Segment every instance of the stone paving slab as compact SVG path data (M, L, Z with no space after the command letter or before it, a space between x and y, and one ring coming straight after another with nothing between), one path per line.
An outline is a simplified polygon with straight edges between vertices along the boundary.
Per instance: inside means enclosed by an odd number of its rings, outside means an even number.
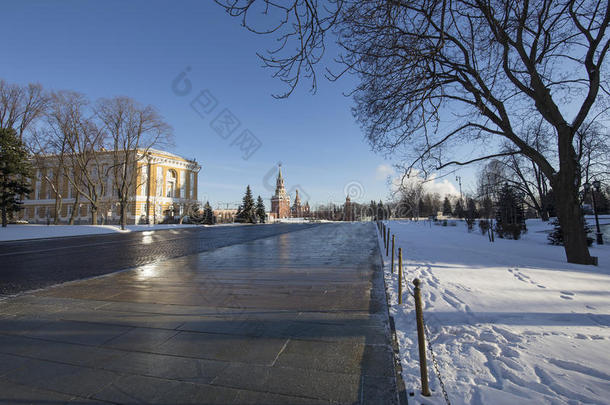
M328 224L229 246L210 251L147 264L134 269L84 281L69 283L0 301L0 403L64 403L255 404L378 403L395 404L397 395L386 305L373 224Z

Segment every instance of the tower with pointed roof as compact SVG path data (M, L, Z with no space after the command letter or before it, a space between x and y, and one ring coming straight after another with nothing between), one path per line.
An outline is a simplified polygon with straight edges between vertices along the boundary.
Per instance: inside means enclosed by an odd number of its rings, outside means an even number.
M291 216L290 205L290 197L287 193L285 188L284 181L281 170L281 165L279 165L278 175L276 181L276 188L275 193L271 199L271 214L277 219L282 218L286 218Z
M292 217L297 218L303 217L303 209L301 204L301 200L299 194L298 189L296 189L296 194L294 203L291 209L291 211Z

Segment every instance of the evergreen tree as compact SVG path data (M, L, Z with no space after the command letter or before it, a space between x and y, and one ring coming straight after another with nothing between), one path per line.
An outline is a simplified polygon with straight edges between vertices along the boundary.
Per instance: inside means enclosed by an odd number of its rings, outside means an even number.
M596 206L598 214L608 214L610 211L610 202L608 196L604 190L599 191L601 192L595 192L596 196Z
M210 202L206 202L204 206L203 218L202 219L203 224L210 225L214 224L215 222L214 216L212 208L209 203Z
M236 222L247 223L256 223L256 216L254 200L252 194L251 190L249 185L248 185L240 207L240 209L236 217Z
M29 194L31 191L27 178L31 176L32 170L27 150L12 128L0 129L0 206L2 221L2 227L6 227L8 222L8 215L13 213L19 211L22 204L21 195Z
M558 219L554 218L551 223L554 227L553 231L547 236L550 244L562 246L564 242L563 239L563 233ZM588 246L591 246L594 240L592 237L588 235L593 232L591 228L583 218L584 228L587 235L587 242Z
M491 219L493 215L493 203L492 199L488 196L485 196L483 199L480 213L481 217L488 218L486 219Z
M377 206L377 210L378 214L377 215L378 219L383 220L387 219L386 218L385 211L385 207L383 206L383 202L380 200Z
M525 218L523 208L523 198L516 192L514 188L505 183L499 193L497 205L496 220L496 232L500 238L505 238L519 239L522 230L525 230Z
M373 200L371 200L370 205L371 216L373 217L373 220L377 220L379 219L377 216L378 212L377 211L377 205L375 201Z
M479 214L476 207L476 203L474 199L472 198L468 198L467 201L467 205L465 213L465 217L471 219L478 218Z
M448 197L445 197L443 203L443 214L444 216L448 216L452 214L452 208L451 203Z
M462 218L464 215L464 209L462 205L461 199L458 199L458 200L455 206L454 213L453 213L455 217L460 218Z
M190 209L189 220L190 223L195 224L200 224L204 223L204 216L198 204L194 204Z
M261 223L265 223L266 219L266 212L263 200L260 195L257 198L256 206L255 209L256 215L258 218L258 222Z

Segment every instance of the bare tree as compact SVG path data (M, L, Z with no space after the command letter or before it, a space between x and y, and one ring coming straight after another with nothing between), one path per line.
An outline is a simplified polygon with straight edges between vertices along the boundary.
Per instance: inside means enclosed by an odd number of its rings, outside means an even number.
M39 176L41 180L41 187L44 183L51 192L54 199L53 225L58 225L63 201L62 186L68 180L64 178L65 166L65 155L67 146L64 135L57 136L53 131L56 127L52 126L32 131L29 143L29 149L34 162L39 171Z
M524 194L524 203L529 207L535 210L543 221L548 221L550 205L550 191L548 181L537 165L533 162L519 155L513 155L498 159L493 159L486 164L479 173L478 184L478 194L480 198L487 198L497 202L499 193L504 184L509 184ZM489 214L486 209L486 214Z
M0 78L0 128L14 128L22 142L25 131L32 122L44 114L47 104L48 99L40 84L29 84L26 86L21 86L14 84L10 84Z
M591 121L584 124L582 128L577 131L576 138L576 148L582 168L582 183L589 183L595 179L602 181L607 181L610 176L610 133L595 121Z
M54 142L64 148L64 154L63 174L76 194L71 221L73 221L74 212L79 209L79 198L81 197L88 202L91 210L91 223L96 226L98 222L98 213L104 201L107 185L107 171L109 166L106 161L106 157L102 152L106 135L98 127L92 119L89 102L85 96L79 93L67 91L52 93L48 115L48 128Z
M398 184L394 193L394 199L397 200L397 205L394 211L394 216L399 217L404 217L419 218L420 214L420 208L419 203L425 194L424 187L424 180L417 177L409 177L403 176L400 180L400 184Z
M113 188L118 200L121 228L124 229L127 221L126 212L131 201L131 197L142 184L138 184L139 172L138 162L146 158L146 154L151 148L171 143L172 134L170 126L163 119L154 107L141 105L128 97L117 97L110 99L103 99L98 102L96 108L96 114L109 137L108 141L112 156L111 172L113 180Z
M560 223L567 237L564 245L568 262L588 264L593 262L588 250L580 209L578 193L581 179L579 156L574 146L576 134L586 120L602 108L599 99L607 94L603 66L610 44L607 31L610 20L610 8L606 0L523 1L503 0L397 0L382 2L371 0L329 0L325 2L298 0L279 4L271 0L227 0L218 2L254 31L279 35L280 47L263 57L266 64L276 69L276 74L294 90L300 75L311 73L324 50L325 34L333 29L344 52L340 58L346 72L356 73L361 81L353 93L356 101L355 114L365 130L372 145L378 150L403 152L424 172L453 165L464 165L491 158L520 154L535 162L550 183L555 192ZM522 135L527 126L542 121L552 135L555 153L542 153ZM257 7L277 23L266 30L254 29L247 16ZM476 153L466 158L452 155L451 147L465 142L477 146ZM502 150L503 140L515 146L510 153Z

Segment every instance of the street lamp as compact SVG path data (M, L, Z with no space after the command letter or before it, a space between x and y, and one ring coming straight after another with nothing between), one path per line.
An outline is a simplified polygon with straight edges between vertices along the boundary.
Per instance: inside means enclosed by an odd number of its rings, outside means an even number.
M461 176L456 176L456 181L457 181L459 185L460 197L460 202L462 199L462 184L461 180L462 180Z
M593 209L595 218L596 226L596 239L598 245L603 245L603 235L601 232L599 222L598 214L596 205L596 201L595 192L600 192L601 186L601 182L598 180L596 180L591 183L593 184L586 183L583 185L585 192L591 191Z

